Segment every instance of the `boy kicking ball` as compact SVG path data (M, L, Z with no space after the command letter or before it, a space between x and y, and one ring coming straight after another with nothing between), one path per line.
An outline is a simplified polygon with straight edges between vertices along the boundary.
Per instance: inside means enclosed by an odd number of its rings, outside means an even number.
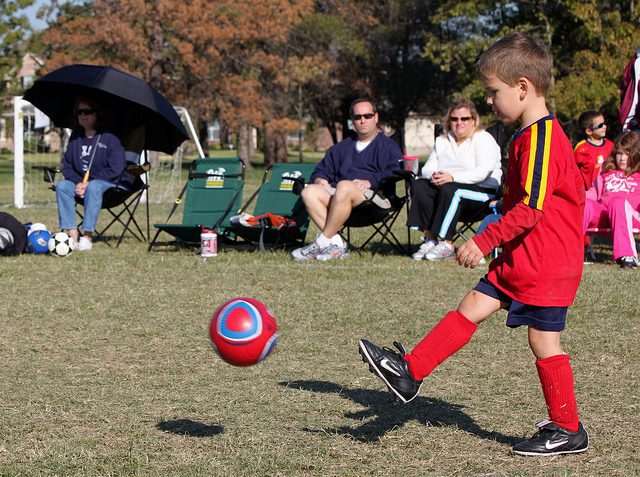
M536 359L536 366L550 418L538 424L538 430L531 438L515 445L511 451L521 455L552 455L585 452L588 447L588 435L578 418L572 370L569 357L560 346L560 332L564 329L568 305L572 304L580 282L583 264L581 219L585 195L581 177L575 163L571 144L556 119L548 111L545 98L551 81L552 57L542 43L517 32L500 40L487 50L478 61L477 70L495 114L506 124L520 123L521 127L512 140L504 190L502 218L462 245L455 254L459 265L473 268L495 247L502 246L503 254L491 263L488 272L462 300L456 311L450 311L410 353L406 353L401 344L393 342L399 352L378 346L364 339L359 341L359 351L370 370L381 378L399 402L408 403L416 397L424 379L443 361L467 344L480 323L500 309L509 310L506 325L510 327L527 326L529 345Z

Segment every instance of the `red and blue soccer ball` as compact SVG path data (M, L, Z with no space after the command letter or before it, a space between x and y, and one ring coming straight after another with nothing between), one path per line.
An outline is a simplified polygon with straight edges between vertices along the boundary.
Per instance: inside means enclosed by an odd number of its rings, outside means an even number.
M215 350L224 361L234 366L249 366L263 361L275 347L278 338L277 331L277 321L268 308L260 301L249 298L236 298L222 304L214 313L211 322L209 331L212 344Z

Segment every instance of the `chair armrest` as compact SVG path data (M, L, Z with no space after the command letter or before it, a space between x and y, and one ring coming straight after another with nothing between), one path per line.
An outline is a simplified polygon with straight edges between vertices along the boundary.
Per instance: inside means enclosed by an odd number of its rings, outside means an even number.
M39 170L43 172L43 181L48 182L52 187L55 182L55 175L61 172L59 168L47 166L31 166L35 170Z
M146 162L140 165L131 163L126 165L126 172L132 175L136 176L140 176L146 173L150 170L150 163Z
M394 175L395 175L405 180L413 180L416 176L412 171L403 169L393 170Z
M398 182L403 181L407 184L413 180L414 175L411 171L407 171L402 169L398 169L393 171L393 175L385 177L381 180L376 187L372 189L374 193L382 196L383 197L387 197L383 192L386 187L393 188L395 191L395 186Z
M305 179L301 177L293 178L293 182L292 191L295 195L301 195L302 191L305 188L306 184Z

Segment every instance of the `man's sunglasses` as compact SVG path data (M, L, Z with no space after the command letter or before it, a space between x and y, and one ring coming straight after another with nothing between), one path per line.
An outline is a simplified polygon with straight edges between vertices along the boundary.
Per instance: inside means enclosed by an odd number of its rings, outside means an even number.
M450 118L450 122L456 122L461 121L465 122L470 120L474 118L468 116L462 117L457 117L451 116Z
M93 109L84 108L80 108L76 110L76 114L79 115L89 115L94 114L95 110Z
M357 121L363 118L368 120L373 118L375 115L375 113L367 113L363 114L354 114L351 116L354 121Z
M606 122L603 122L599 124L591 127L589 129L593 131L596 130L600 129L606 126Z

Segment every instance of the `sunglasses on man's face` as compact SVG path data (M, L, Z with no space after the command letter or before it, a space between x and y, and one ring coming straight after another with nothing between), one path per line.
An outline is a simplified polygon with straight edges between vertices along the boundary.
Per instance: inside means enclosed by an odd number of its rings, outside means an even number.
M607 123L603 122L597 125L593 126L592 125L589 129L593 131L600 129L606 126L606 124Z
M465 122L470 120L474 118L468 116L462 117L457 117L451 116L450 119L451 122L456 122L461 121Z
M354 114L352 115L352 119L355 121L357 121L363 118L368 120L373 118L375 115L375 113L366 113L364 114Z
M94 114L95 110L88 108L78 108L76 112L77 115L90 115Z

